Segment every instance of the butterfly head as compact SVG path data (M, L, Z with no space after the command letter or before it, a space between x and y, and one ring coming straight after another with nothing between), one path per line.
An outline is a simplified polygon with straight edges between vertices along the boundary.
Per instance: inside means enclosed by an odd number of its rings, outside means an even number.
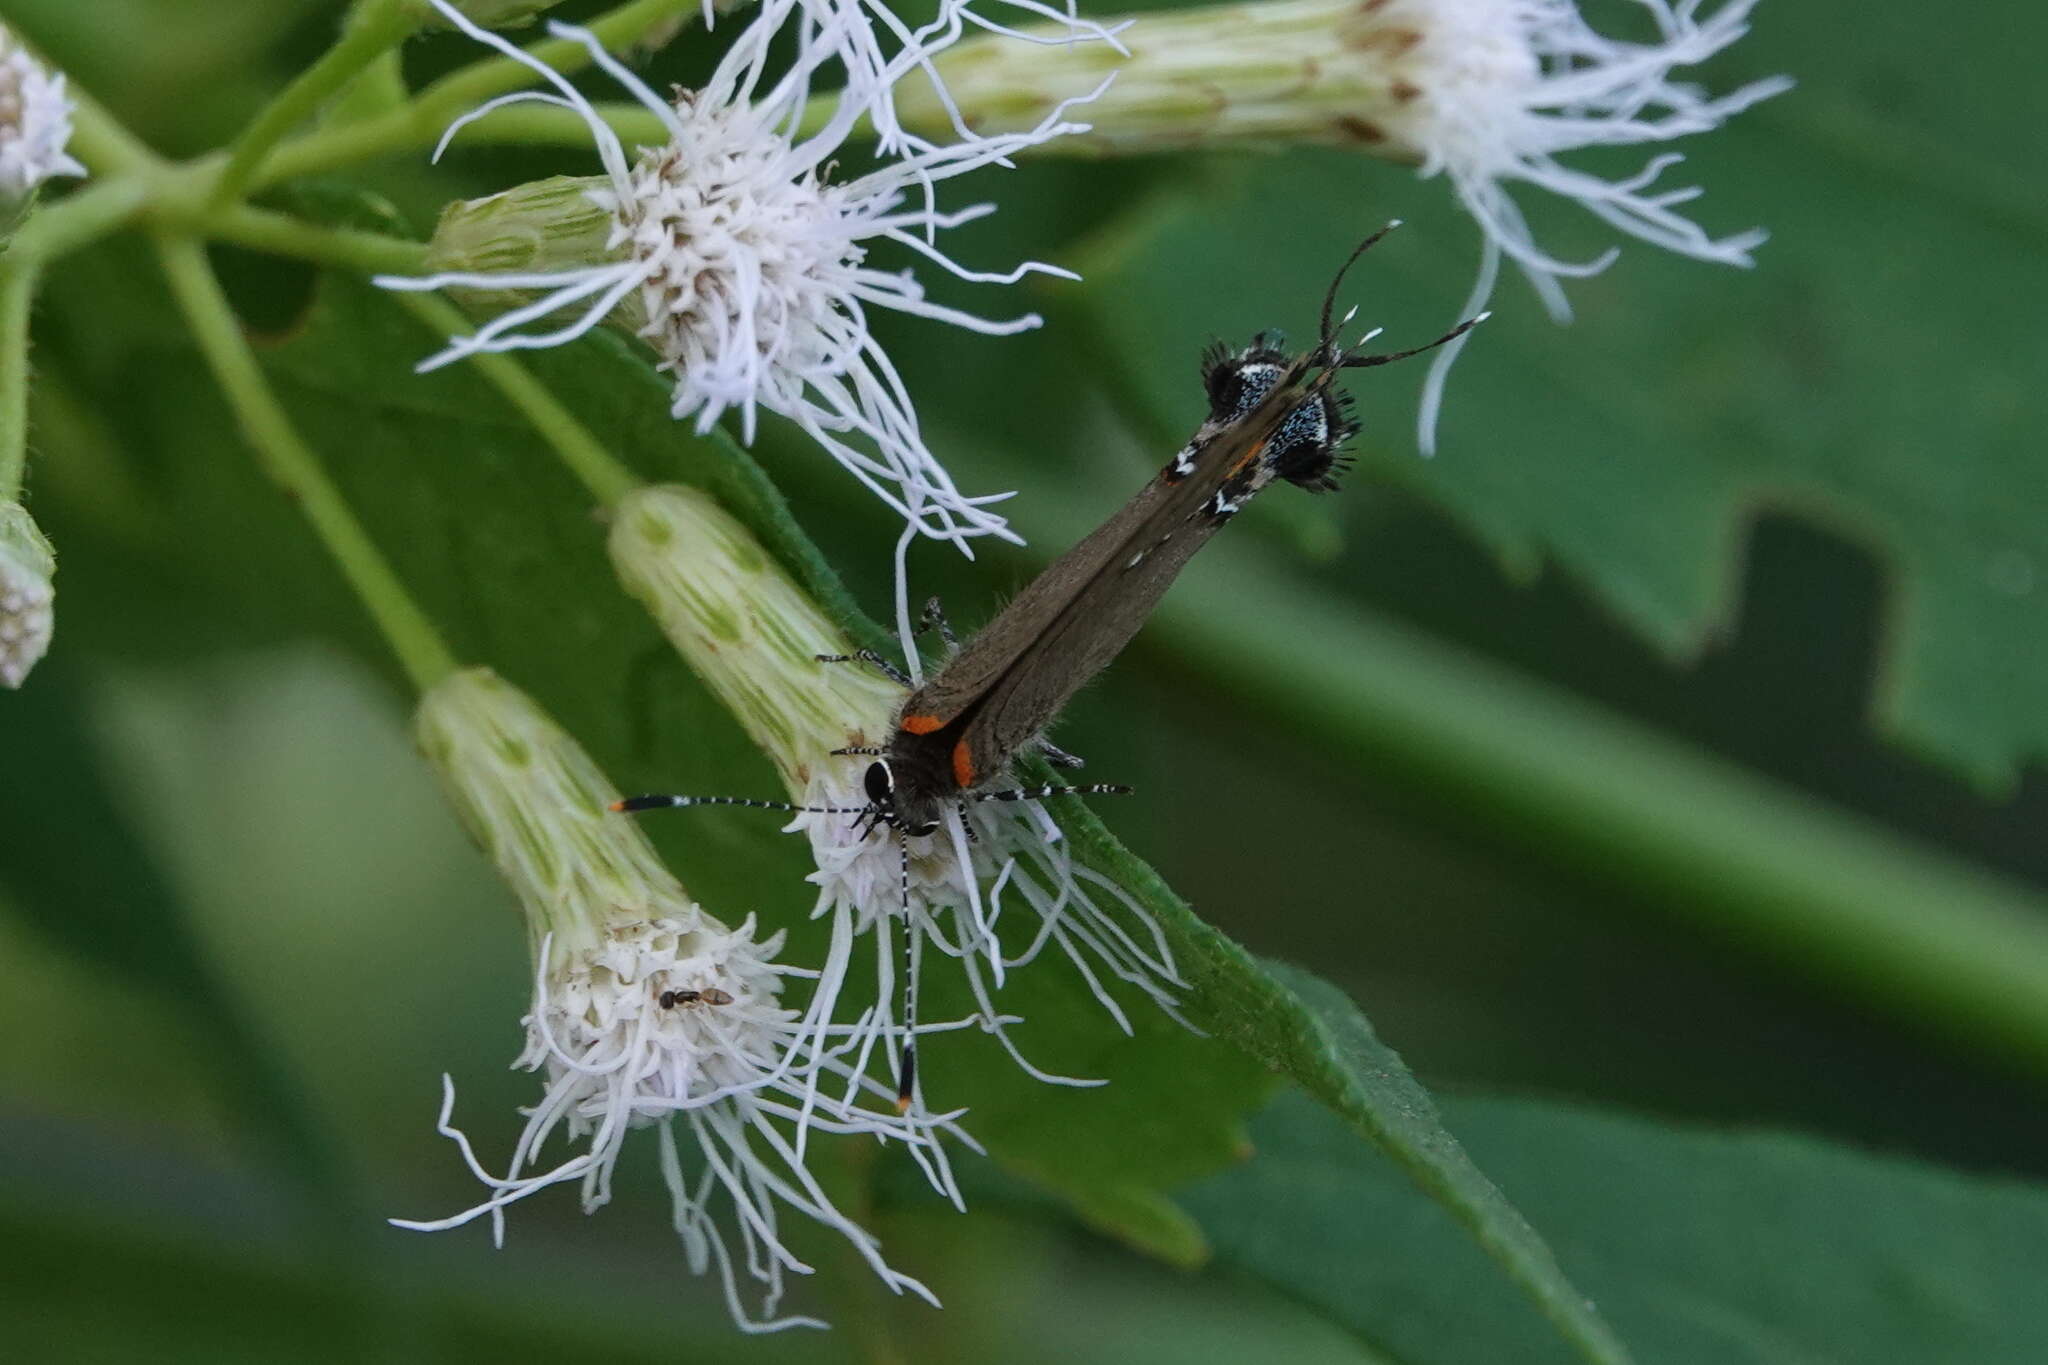
M1272 475L1317 493L1335 489L1337 476L1351 463L1342 448L1358 429L1349 395L1327 383L1303 383L1313 359L1285 352L1285 336L1276 330L1255 335L1250 345L1234 353L1216 343L1205 353L1201 375L1211 408L1205 430L1220 430L1251 416L1278 386L1291 384L1303 387L1301 395L1278 421L1266 443L1263 458Z

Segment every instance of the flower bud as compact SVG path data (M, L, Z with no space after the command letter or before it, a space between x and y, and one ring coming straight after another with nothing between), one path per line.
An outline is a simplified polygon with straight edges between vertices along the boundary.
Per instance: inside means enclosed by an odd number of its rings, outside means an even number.
M610 188L607 178L557 176L520 185L484 198L451 202L443 211L427 249L426 270L432 274L518 278L600 268L626 260L625 250L612 245L615 229L612 212L590 196ZM514 309L533 301L531 289L465 287L454 292L466 307L478 314ZM620 298L602 320L633 337L644 328L647 315L638 290ZM566 318L580 311L570 304L547 315Z
M49 647L54 625L53 607L55 559L53 549L27 512L18 502L0 503L0 684L18 689Z
M528 697L487 669L475 668L453 674L423 696L415 716L415 740L437 773L463 820L522 903L533 945L552 935L556 961L597 950L612 929L664 919L705 919L635 825L607 811L619 795L586 752Z
M1048 145L1048 151L1121 155L1241 142L1275 144L1323 142L1366 146L1389 155L1420 159L1422 152L1404 115L1417 98L1410 57L1421 37L1399 6L1344 0L1273 0L1261 3L1183 9L1147 15L1120 35L1130 58L1099 46L1061 47L982 36L962 43L937 59L938 74L975 133L992 133L1030 125L1061 101L1090 90L1112 71L1117 79L1088 105L1089 129ZM922 133L939 136L951 123L931 83L911 80L898 96L903 123Z
M26 52L4 25L0 25L0 245L26 214L40 185L50 177L84 175L86 168L65 153L71 134L72 103L64 97L64 76L50 73Z
M904 689L863 664L819 663L818 654L848 654L849 642L745 527L698 489L666 484L628 494L617 507L610 539L611 556L624 586L647 606L669 640L742 722L755 742L774 760L792 794L809 792L816 767L834 748L885 742Z

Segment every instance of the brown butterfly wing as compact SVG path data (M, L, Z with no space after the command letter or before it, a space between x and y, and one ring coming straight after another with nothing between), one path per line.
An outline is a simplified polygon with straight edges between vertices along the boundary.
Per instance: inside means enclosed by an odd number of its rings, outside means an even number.
M1301 364L1256 410L1220 431L1201 448L1194 473L1170 483L1162 474L1098 533L1116 531L1114 548L1092 536L1083 543L1090 555L1065 567L1060 609L1009 652L1007 665L987 683L980 701L963 695L959 706L975 708L964 735L973 782L986 781L1005 768L1017 752L1057 716L1071 696L1111 662L1131 640L1184 567L1228 518L1214 513L1213 498L1225 486L1242 490L1239 505L1271 480L1271 471L1254 465L1273 432L1301 398Z

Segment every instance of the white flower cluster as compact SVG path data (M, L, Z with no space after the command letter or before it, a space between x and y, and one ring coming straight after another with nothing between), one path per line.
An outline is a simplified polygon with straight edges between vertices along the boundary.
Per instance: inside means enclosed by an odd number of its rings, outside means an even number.
M72 132L73 105L65 96L63 75L49 73L23 50L4 25L0 25L0 204L25 197L54 175L82 176L86 169L65 152Z
M786 1273L809 1273L778 1233L779 1213L790 1210L840 1233L892 1290L932 1298L925 1286L887 1266L876 1239L837 1208L804 1164L807 1137L817 1131L903 1144L941 1195L960 1203L941 1137L978 1149L948 1114L897 1110L893 1089L865 1075L877 1032L866 1015L843 1027L786 1008L779 999L785 979L817 975L776 961L783 935L756 940L752 918L731 929L695 903L662 864L635 825L606 811L617 796L589 756L529 699L484 669L455 673L423 697L416 721L418 739L462 816L526 908L535 956L534 994L517 1067L545 1072L545 1083L502 1175L486 1166L453 1120L454 1084L446 1077L439 1126L489 1193L483 1201L446 1219L394 1221L411 1230L441 1230L487 1217L500 1240L507 1206L559 1184L578 1185L586 1212L606 1204L626 1135L655 1127L676 1230L693 1271L719 1274L735 1323L751 1332L822 1323L778 1314ZM563 1159L544 1159L544 1149L559 1136L571 1149ZM742 1275L758 1295L758 1307L749 1304Z
M1644 0L1603 7L1617 23L1635 19L1635 40L1609 36L1589 24L1573 0L1256 0L1158 10L1131 31L1116 85L1090 105L1090 130L1054 146L1069 153L1126 154L1228 146L1271 148L1314 142L1339 145L1417 165L1422 176L1444 176L1483 230L1485 246L1478 284L1460 319L1484 309L1504 256L1517 263L1558 321L1570 316L1561 280L1605 269L1615 253L1572 262L1540 247L1511 190L1531 185L1571 200L1626 235L1705 261L1747 266L1761 230L1714 238L1680 210L1699 191L1658 186L1678 155L1657 155L1629 173L1613 177L1563 159L1583 150L1661 144L1705 132L1792 84L1782 77L1756 80L1718 97L1676 75L1727 50L1746 34L1757 0ZM1013 129L1053 103L1085 91L1103 62L1055 59L1048 53L976 40L939 59L955 102L947 105L913 87L902 108L912 126L932 129L962 118L985 131ZM1444 377L1463 339L1438 353L1419 420L1423 449L1431 449Z
M1702 193L1698 187L1659 188L1661 175L1684 159L1677 153L1659 153L1626 177L1612 179L1560 162L1559 155L1588 148L1660 143L1713 129L1742 110L1791 87L1787 77L1763 78L1717 98L1672 76L1676 69L1698 65L1744 36L1756 0L1730 0L1702 19L1702 0L1637 0L1656 32L1655 41L1638 43L1609 38L1588 25L1573 0L1388 0L1371 15L1374 26L1415 36L1400 60L1410 95L1385 120L1390 139L1421 154L1421 175L1445 174L1486 235L1478 281L1460 316L1473 316L1490 300L1503 255L1515 262L1558 322L1572 316L1560 279L1598 274L1618 257L1618 247L1587 261L1565 261L1541 249L1506 186L1522 182L1568 198L1625 234L1696 259L1744 267L1767 234L1759 228L1716 239L1678 210ZM1417 426L1423 451L1432 451L1445 378L1468 337L1446 345L1432 363Z
M1102 1081L1048 1073L1023 1056L996 1007L991 990L1002 987L1007 971L1034 962L1050 946L1057 947L1085 980L1096 999L1125 1034L1133 1032L1126 1011L1104 983L1103 973L1135 988L1168 1015L1180 1021L1175 991L1185 987L1165 938L1149 911L1112 880L1076 862L1062 832L1037 801L979 803L948 815L939 832L929 836L876 835L858 812L866 801L857 784L837 772L814 779L801 803L817 809L798 815L787 828L807 835L817 864L815 916L832 918L833 934L816 992L829 1005L854 969L860 939L871 937L877 1007L854 1028L864 1040L881 1039L894 1066L893 1040L911 1020L895 1013L899 997L914 1015L914 995L926 943L957 964L973 995L979 1026L996 1037L1015 1063L1035 1080L1087 1087ZM998 927L1005 915L1027 921L1021 947L1006 949Z
M765 0L703 88L663 100L584 30L553 23L551 32L586 44L595 63L660 120L669 140L632 157L582 94L559 74L437 2L453 23L539 72L554 90L505 95L464 116L448 132L509 104L535 102L575 110L587 123L611 187L591 196L613 221L607 258L564 270L530 273L448 271L422 278L383 277L385 287L539 290L536 300L502 315L423 362L427 370L478 352L552 346L584 333L637 292L647 321L641 332L675 382L671 414L705 432L729 409L739 412L743 439L751 442L760 408L791 420L923 534L961 544L984 533L1016 538L988 505L1009 495L965 496L925 445L908 387L869 330L868 309L883 308L999 336L1038 326L1036 314L992 321L930 301L912 272L879 270L866 259L873 244L890 242L967 281L1010 284L1033 272L1072 277L1070 272L1032 261L1000 273L968 270L936 247L937 234L991 213L990 203L947 212L936 207L935 186L1079 127L1064 121L1065 102L1029 131L939 144L904 133L894 117L893 87L957 37L966 22L997 28L958 0L943 0L937 20L912 31L881 5L845 0ZM877 131L879 159L866 173L835 182L831 171L864 120ZM828 121L814 132L800 128L815 83L834 68L844 77ZM572 309L569 323L536 333L519 329ZM1074 20L1068 34L1114 41L1107 32ZM781 75L770 74L793 34L797 56ZM1004 0L1030 13L1052 13L1028 0Z
M0 502L0 685L18 689L50 646L54 628L54 553L24 507L16 502Z
M586 1213L609 1202L614 1169L628 1131L658 1125L661 1172L671 1200L673 1222L693 1274L718 1274L734 1321L748 1332L825 1324L813 1318L777 1315L786 1273L810 1273L777 1234L779 1213L786 1208L841 1233L890 1289L937 1301L923 1284L888 1267L877 1239L839 1210L806 1167L803 1151L810 1130L903 1142L937 1189L959 1203L940 1133L978 1150L948 1115L898 1114L886 1101L891 1093L844 1056L872 1040L872 1029L827 1030L823 1047L801 1048L798 1014L778 1003L784 976L809 974L776 962L782 935L755 942L752 919L731 930L693 905L674 905L675 915L609 926L597 947L557 952L553 937L542 940L525 1048L514 1066L547 1074L542 1099L530 1109L505 1175L487 1169L452 1120L454 1085L446 1078L439 1130L457 1143L473 1175L493 1192L481 1204L438 1220L393 1220L398 1227L435 1232L488 1216L501 1244L506 1206L557 1184L577 1183ZM540 1151L559 1130L575 1153L555 1165L542 1165ZM740 1270L753 1277L760 1296L758 1316L741 1293ZM728 1222L742 1239L738 1258L727 1247ZM677 1148L680 1130L695 1152L688 1163Z

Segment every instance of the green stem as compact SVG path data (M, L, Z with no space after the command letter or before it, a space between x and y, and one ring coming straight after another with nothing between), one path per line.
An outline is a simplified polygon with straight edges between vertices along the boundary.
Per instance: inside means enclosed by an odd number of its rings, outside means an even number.
M121 176L97 184L33 211L0 256L0 501L17 500L24 478L27 455L30 319L35 292L44 263L118 228L135 216L147 201L147 186L139 176Z
M270 211L244 206L235 206L202 217L188 225L189 230L240 246L367 274L419 274L425 272L428 253L426 244L372 232L321 226Z
M376 233L318 226L265 210L239 206L209 215L192 226L219 239L247 247L370 274L420 274L426 269L426 245ZM503 354L485 353L472 357L472 364L526 418L600 504L608 506L643 483L522 364ZM469 331L472 324L456 307L432 295L402 291L393 296L434 332L446 336Z
M1438 792L1458 817L1636 892L1646 903L1826 979L1911 1022L2048 1073L2048 905L2018 885L1958 862L1606 712L1410 631L1301 591L1243 549L1218 550L1233 590L1205 597L1167 597L1151 635L1222 684L1260 699L1259 712L1299 731L1323 753Z
M644 483L606 448L603 443L521 364L506 354L486 352L469 357L469 361L530 423L601 505L608 507ZM433 295L399 290L394 296L433 331L446 337L471 330L471 323L456 307Z
M162 164L158 156L67 76L66 96L74 105L72 116L73 130L66 150L98 176L135 173Z
M237 197L248 184L262 159L288 134L308 120L327 99L389 49L402 42L418 26L407 0L367 0L349 15L338 41L311 67L307 69L258 114L235 141L215 190L215 203L225 203Z
M581 114L574 111L538 105L508 107L465 130L464 138L477 144L496 144L588 147L590 140L589 126ZM658 146L668 141L669 133L658 116L640 104L624 102L593 102L593 109L599 120L611 128L625 146ZM799 140L822 129L837 109L839 96L835 93L813 97L806 105L794 137ZM855 132L872 133L871 125L863 119Z
M577 111L534 104L509 106L463 131L464 141L478 145L505 144L589 148L591 141L589 125ZM668 142L669 134L659 117L642 105L619 102L593 103L595 114L628 146L658 146Z
M423 692L456 670L455 659L368 536L310 448L303 443L269 385L196 238L172 237L158 239L160 263L194 336L264 470L299 507L396 654L417 688Z
M384 116L303 136L280 146L261 166L250 183L259 188L293 177L322 172L382 154L431 142L451 119L490 98L537 83L542 79L531 68L507 56L472 63L429 86L408 106ZM664 19L697 12L696 0L631 0L586 26L608 48L631 43ZM583 68L591 57L580 42L552 38L526 47L526 53L564 75Z
M29 318L40 270L33 260L17 263L0 256L0 504L18 501L26 467L28 416Z
M148 179L139 175L121 175L93 183L54 202L38 204L0 255L0 268L31 261L39 266L123 227L145 209L152 191Z

